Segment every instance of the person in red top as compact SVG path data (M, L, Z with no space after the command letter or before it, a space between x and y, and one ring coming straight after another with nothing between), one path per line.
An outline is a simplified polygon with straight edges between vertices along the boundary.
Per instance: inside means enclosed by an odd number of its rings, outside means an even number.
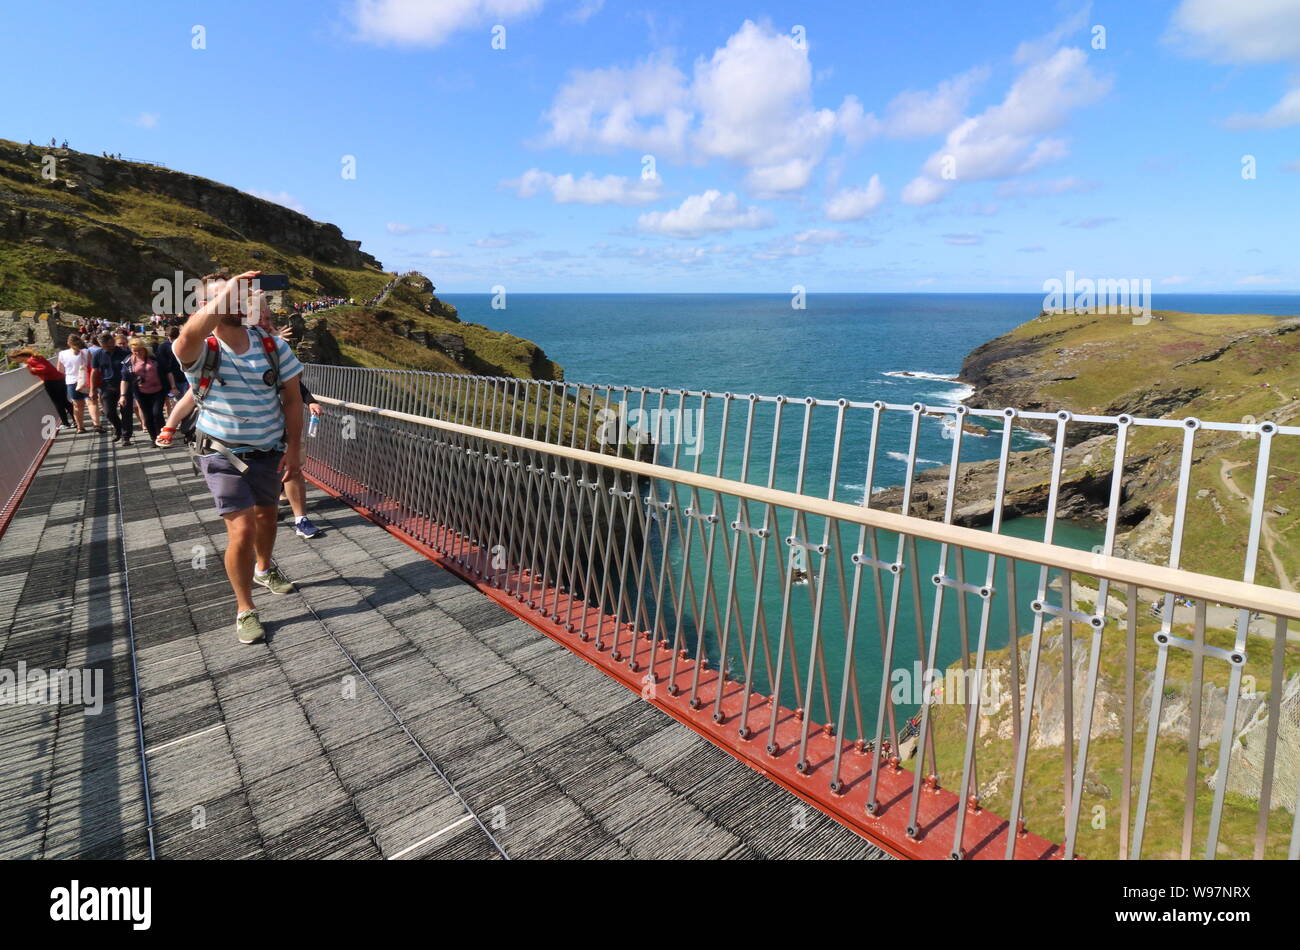
M71 421L71 407L67 398L63 371L41 355L33 347L24 347L9 351L8 358L14 362L23 361L30 373L41 380L48 395L60 417L63 429L73 429Z

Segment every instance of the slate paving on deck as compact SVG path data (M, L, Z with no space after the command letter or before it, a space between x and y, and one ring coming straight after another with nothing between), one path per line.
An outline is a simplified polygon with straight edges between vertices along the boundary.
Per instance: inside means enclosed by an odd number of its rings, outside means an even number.
M335 499L312 489L311 514L325 535L308 543L281 524L276 559L299 591L281 598L259 588L254 595L270 637L265 645L241 646L233 634L233 601L223 572L224 529L184 450L114 449L107 437L59 435L0 544L0 670L102 670L104 706L97 716L72 705L0 704L0 858L149 858L149 846L128 617L133 623L155 848L158 858L526 858L884 858L883 853L723 752Z

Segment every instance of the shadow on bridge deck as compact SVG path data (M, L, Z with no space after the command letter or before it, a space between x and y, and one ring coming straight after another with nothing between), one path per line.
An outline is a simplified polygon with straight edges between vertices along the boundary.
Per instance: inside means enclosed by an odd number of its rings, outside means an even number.
M148 445L116 451L105 436L59 436L0 545L0 670L102 669L105 707L97 716L71 705L0 705L0 857L146 858L149 854L118 505L120 493L156 851L160 858L345 857L353 858L554 857L883 857L880 851L735 760L334 499L312 491L313 516L327 534L308 543L281 526L277 561L301 591L281 598L259 589L256 595L270 642L250 648L233 637L233 604L220 559L225 537L209 497L182 450L165 453Z

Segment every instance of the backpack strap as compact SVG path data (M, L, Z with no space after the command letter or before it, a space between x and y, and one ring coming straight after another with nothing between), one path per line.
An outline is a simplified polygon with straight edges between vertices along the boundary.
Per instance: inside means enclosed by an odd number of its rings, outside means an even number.
M276 338L269 334L264 333L259 327L253 330L258 336L267 359L272 373L273 384L278 392L284 390L280 377L280 357Z
M201 410L205 399L215 379L220 361L220 347L216 336L209 336L206 340L199 368L198 381L192 388L194 401L197 410Z

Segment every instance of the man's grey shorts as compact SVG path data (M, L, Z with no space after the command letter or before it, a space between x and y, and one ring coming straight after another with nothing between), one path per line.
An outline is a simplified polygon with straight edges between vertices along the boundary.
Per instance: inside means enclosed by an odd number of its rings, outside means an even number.
M247 471L241 473L220 453L198 457L200 469L215 500L217 511L221 515L237 512L254 506L277 506L282 486L277 468L281 457L281 452L264 458L245 460L248 466Z

